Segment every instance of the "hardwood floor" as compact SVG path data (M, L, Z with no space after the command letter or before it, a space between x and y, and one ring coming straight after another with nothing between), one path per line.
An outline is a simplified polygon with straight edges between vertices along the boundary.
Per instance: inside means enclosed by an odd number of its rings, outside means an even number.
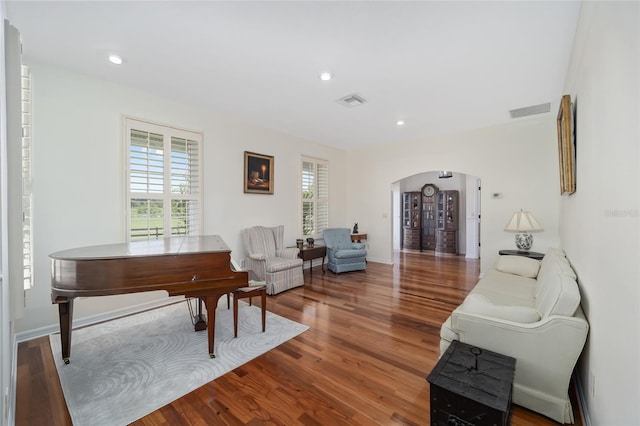
M479 272L479 261L455 257L436 257L430 254L398 253L394 266L369 262L366 271L336 275L316 267L311 275L305 270L305 286L268 298L267 305L269 311L311 326L308 331L229 373L137 421L135 425L253 425L262 424L285 425L425 425L429 424L429 387L426 377L436 363L439 352L439 330L442 323L476 283ZM70 425L71 421L61 391L47 336L19 344L16 416L16 425ZM513 425L556 425L552 420L515 405L512 421ZM577 424L582 425L574 400Z

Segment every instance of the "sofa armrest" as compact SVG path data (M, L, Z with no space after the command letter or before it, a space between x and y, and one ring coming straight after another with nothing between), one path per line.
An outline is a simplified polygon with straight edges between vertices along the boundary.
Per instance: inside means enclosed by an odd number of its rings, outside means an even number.
M352 249L360 250L362 249L366 249L366 244L364 243L352 243Z
M331 247L327 246L326 252L327 250L327 256L330 262L334 261L335 257L335 254L337 250Z
M261 280L265 280L266 276L266 256L262 255L251 255L246 258L246 270L250 270L254 272L257 277Z
M580 307L573 317L563 316L550 316L533 323L520 323L495 318L480 314L466 312L460 309L455 309L451 316L451 327L459 336L460 341L516 358L516 381L519 385L542 390L558 398L566 398L569 380L586 340L589 326Z
M280 257L289 259L293 259L297 258L299 253L299 249L296 247L288 247L290 248L285 248L277 250L276 251L276 257Z

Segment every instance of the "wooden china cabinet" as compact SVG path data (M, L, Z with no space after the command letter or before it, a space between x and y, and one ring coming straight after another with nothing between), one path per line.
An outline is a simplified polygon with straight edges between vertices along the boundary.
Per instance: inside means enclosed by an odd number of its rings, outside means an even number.
M451 254L458 254L457 243L458 217L459 203L458 190L446 190L438 192L437 196L436 253Z
M403 249L411 249L420 250L421 218L421 192L415 191L417 192L407 192L403 193L402 202L403 225L402 234L402 240L401 244Z
M459 199L459 192L455 190L447 190L439 191L434 184L425 184L420 191L406 192L402 194L402 218L403 222L401 248L406 249L425 251L433 251L437 254L458 254L457 239Z

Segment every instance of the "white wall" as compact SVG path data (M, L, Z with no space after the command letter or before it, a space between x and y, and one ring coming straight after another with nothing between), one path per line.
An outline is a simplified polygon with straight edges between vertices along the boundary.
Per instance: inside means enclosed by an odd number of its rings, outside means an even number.
M640 49L640 7L638 2L584 2L582 8L565 89L576 103L577 193L561 199L560 237L567 254L578 274L583 298L582 303L590 324L589 338L579 366L579 377L586 395L591 423L595 425L638 425L638 405L640 398L640 247L640 185L639 163L640 77L639 57Z
M368 233L368 259L391 263L392 259L392 208L391 199L392 183L427 170L440 170L445 163L448 170L461 171L479 177L482 182L482 195L481 270L485 271L493 265L500 249L515 249L514 234L504 232L504 227L514 211L521 209L530 210L545 229L534 235L533 250L544 252L550 247L559 247L558 225L559 209L559 180L555 112L538 117L515 120L510 124L428 139L412 143L390 145L348 153L348 217L358 218L360 229ZM489 195L496 192L503 193L502 198L494 199Z
M204 234L220 234L232 250L232 255L239 260L244 257L239 230L254 225L285 225L285 240L294 245L295 238L300 236L299 225L299 163L301 154L330 160L330 226L346 224L345 155L343 151L331 148L229 119L208 110L175 102L108 82L97 80L38 63L31 63L34 92L34 176L33 184L35 288L28 292L24 316L16 322L16 332L24 332L57 324L57 311L50 298L49 254L58 250L89 245L123 242L125 238L122 120L123 114L204 132ZM275 177L274 195L243 194L243 163L245 150L274 156ZM166 297L165 291L83 299L75 303L74 320Z
M469 259L476 259L480 257L479 248L481 230L480 223L481 214L480 197L481 180L478 177L466 175L466 213L464 218L466 227L465 257Z

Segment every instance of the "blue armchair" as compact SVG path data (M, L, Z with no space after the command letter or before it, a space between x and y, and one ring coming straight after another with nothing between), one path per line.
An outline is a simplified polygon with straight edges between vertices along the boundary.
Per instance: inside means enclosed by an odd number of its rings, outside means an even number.
M363 243L352 243L349 228L331 228L324 230L323 234L325 243L327 248L328 262L328 269L335 273L362 270L366 270L366 256L367 252Z

